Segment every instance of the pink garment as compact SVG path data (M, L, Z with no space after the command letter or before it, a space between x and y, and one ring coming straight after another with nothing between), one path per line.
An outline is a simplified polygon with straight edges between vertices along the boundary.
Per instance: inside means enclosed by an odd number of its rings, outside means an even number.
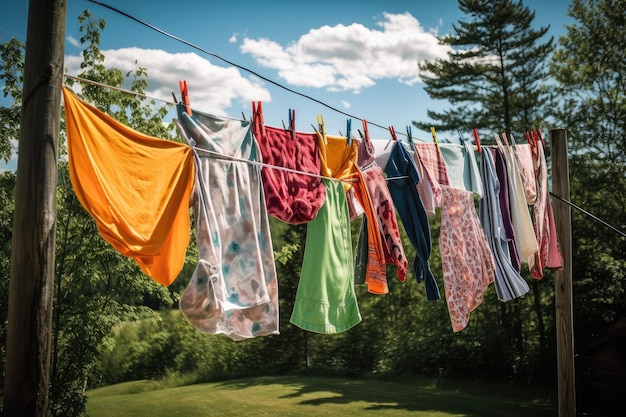
M440 248L443 270L445 294L453 331L457 332L463 330L469 322L470 314L482 301L485 290L495 278L495 265L493 255L490 249L475 209L473 196L472 192L447 186L441 186L441 213Z
M432 182L428 173L418 153L413 151L414 160L415 160L420 180L417 186L417 190L425 210L428 215L434 215L436 211L435 197Z
M300 132L265 126L262 121L261 108L254 118L254 136L259 146L263 162L271 165L283 167L304 172L303 174L273 168L263 167L261 171L263 188L265 196L268 214L284 222L291 224L301 224L311 221L325 202L326 190L321 178L305 174L320 175L320 161L316 134Z
M402 283L406 280L408 268L408 262L403 247L397 223L395 207L382 170L375 161L375 151L370 139L366 137L358 144L358 164L362 171L366 186L377 215L377 226L383 240L383 248L386 264L395 265L398 278ZM368 223L368 227L373 227L372 223Z
M414 148L420 159L429 177L434 197L435 206L441 206L441 187L450 185L450 181L444 159L437 147L435 143L425 142L414 142Z
M539 143L537 147L537 155L534 166L535 170L537 186L537 197L534 208L534 220L533 224L536 238L538 245L538 250L530 260L529 265L533 277L540 280L543 276L543 271L548 265L552 268L562 268L563 263L561 254L556 239L556 228L554 221L551 204L549 197L547 179L547 166L542 145Z
M534 158L533 157L533 152L530 144L515 144L513 147L513 151L517 159L522 181L527 204L530 205L534 205L537 198L537 190Z

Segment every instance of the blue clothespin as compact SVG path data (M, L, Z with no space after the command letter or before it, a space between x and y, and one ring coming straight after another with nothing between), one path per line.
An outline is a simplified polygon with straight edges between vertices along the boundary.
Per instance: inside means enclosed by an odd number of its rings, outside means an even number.
M347 141L349 146L353 145L352 144L351 125L351 119L347 119L347 129L346 127L347 135Z
M410 144L413 144L412 131L411 126L407 125L406 127L407 137Z

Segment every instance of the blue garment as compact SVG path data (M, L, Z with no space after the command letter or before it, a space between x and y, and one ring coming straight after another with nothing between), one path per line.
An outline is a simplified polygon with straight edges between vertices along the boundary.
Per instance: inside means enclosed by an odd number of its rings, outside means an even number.
M500 189L500 183L497 176L494 160L490 151L486 149L482 154L481 170L484 194L479 206L480 221L489 245L493 254L495 263L495 288L499 300L505 302L523 296L530 291L529 286L512 264L507 237L499 201Z
M413 271L418 283L425 282L427 300L437 300L441 298L438 286L428 262L431 251L431 239L430 228L424 206L418 194L417 187L420 179L416 164L413 158L401 142L397 142L392 151L385 170L387 177L407 177L409 178L393 179L388 181L388 187L398 214L403 224L408 237L416 252L416 257L413 263Z

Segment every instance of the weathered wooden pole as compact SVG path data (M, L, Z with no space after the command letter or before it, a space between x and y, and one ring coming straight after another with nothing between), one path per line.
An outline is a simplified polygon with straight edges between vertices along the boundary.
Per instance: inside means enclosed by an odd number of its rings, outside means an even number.
M555 271L555 294L557 350L558 409L558 416L563 417L575 417L576 413L575 380L573 318L572 250L571 213L570 205L555 199L554 204L554 214L560 246L564 262L562 271ZM569 201L570 197L570 190L566 131L562 129L550 129L552 168L552 189L554 194Z
M30 0L29 5L23 89L23 99L20 126L15 207L13 226L5 380L4 385L4 415L13 417L24 416L45 416L48 408L53 287L55 270L55 228L58 145L66 15L66 0Z

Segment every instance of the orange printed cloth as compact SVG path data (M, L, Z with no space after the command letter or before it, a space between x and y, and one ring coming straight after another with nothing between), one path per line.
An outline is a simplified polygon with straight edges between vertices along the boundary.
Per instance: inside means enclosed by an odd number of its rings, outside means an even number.
M189 198L194 186L195 172L192 148L186 145L145 135L122 124L90 105L79 99L68 90L63 88L66 117L67 142L71 182L80 203L95 220L101 236L120 253L135 260L143 272L159 283L168 286L175 280L183 265L190 234Z

